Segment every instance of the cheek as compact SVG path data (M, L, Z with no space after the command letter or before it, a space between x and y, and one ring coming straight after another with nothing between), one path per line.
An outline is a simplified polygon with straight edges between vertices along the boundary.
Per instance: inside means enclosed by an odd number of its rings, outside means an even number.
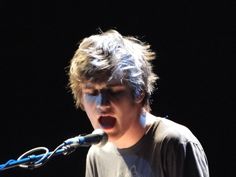
M83 107L88 116L90 120L93 118L95 112L96 104L96 98L89 96L91 97L84 95L82 97L82 101Z
M98 102L100 98L98 95L94 96L86 94L83 94L83 102L86 104L90 104L90 105L98 103Z
M134 108L135 104L134 99L133 101L132 97L127 95L126 97L120 98L116 100L113 101L113 108L117 110L116 111L120 112L122 114L128 114L132 112L131 110Z
M97 99L91 96L83 95L82 99L83 97L83 99L82 103L86 111L86 112L93 108L94 107L95 107L96 100Z
M94 104L89 103L91 102L84 101L83 103L84 111L86 112L87 116L87 117L89 120L94 129L97 128L98 128L97 122L96 119L96 112Z

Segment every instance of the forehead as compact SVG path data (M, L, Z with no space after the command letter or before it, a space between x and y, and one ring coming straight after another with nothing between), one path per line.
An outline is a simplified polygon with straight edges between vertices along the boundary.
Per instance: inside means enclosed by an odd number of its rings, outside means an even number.
M125 86L120 79L112 79L106 82L96 82L86 81L82 83L82 88L87 88L102 87L100 88L106 87L110 87L121 86Z

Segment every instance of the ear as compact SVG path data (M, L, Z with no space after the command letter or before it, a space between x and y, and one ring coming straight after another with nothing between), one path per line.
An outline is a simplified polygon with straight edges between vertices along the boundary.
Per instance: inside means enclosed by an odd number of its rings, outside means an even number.
M79 99L78 107L82 110L85 111L83 103L84 101L82 96L82 92L80 91L77 99Z
M141 103L143 100L145 96L144 92L143 91L141 92L135 96L135 102L137 103Z
M82 97L83 96L80 97L79 108L84 111L85 111L83 103L84 101Z
M83 103L82 104L81 102L79 106L81 110L85 111Z

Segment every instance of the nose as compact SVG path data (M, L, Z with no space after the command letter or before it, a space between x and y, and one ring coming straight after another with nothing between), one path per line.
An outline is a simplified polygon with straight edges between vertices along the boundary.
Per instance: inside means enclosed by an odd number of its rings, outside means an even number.
M98 96L97 102L96 105L97 109L99 112L103 112L103 113L108 111L110 107L110 102L108 94L105 92L103 92L101 91Z

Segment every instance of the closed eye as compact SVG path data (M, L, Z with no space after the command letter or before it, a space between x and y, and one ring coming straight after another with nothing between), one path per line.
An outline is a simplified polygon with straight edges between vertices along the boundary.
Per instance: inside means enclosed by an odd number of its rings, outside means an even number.
M120 96L125 93L126 93L126 90L122 88L112 88L108 89L108 95L111 97L115 97Z
M99 94L98 90L88 89L87 89L83 92L88 95L95 96Z

